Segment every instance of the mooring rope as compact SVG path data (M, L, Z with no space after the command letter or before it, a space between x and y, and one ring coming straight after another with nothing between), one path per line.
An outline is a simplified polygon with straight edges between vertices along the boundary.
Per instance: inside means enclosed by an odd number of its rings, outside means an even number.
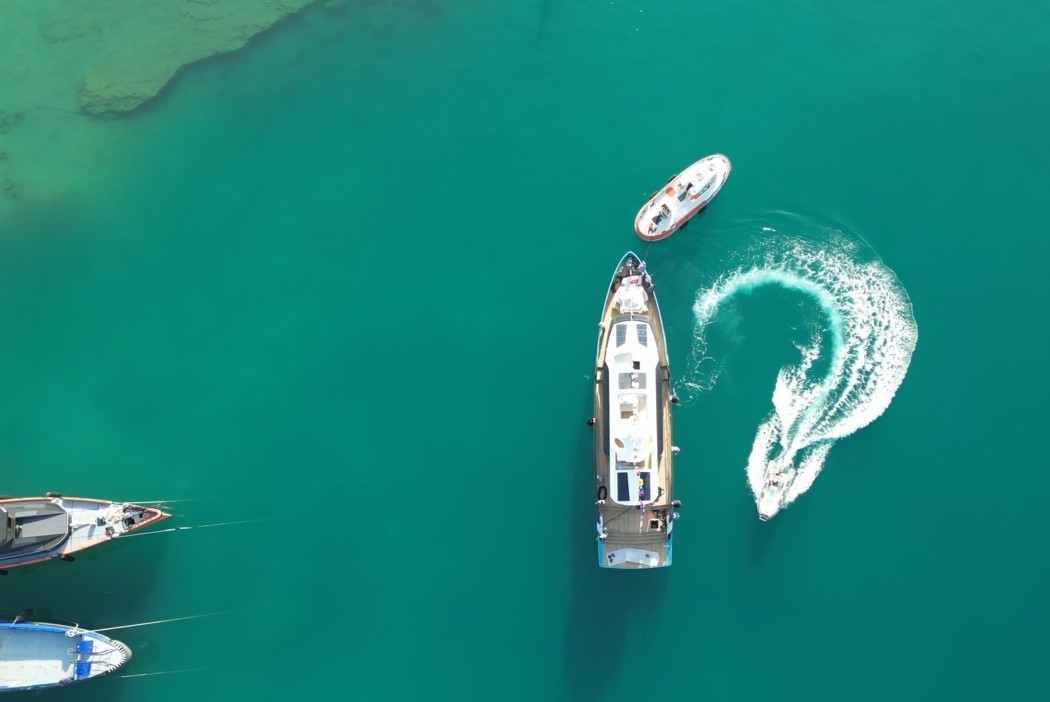
M98 629L91 630L97 632L112 631L116 630L143 626L156 624L165 623L217 616L230 613L232 610L196 615L192 615L176 618L153 621Z
M200 525L175 527L154 531L150 531L137 534L127 534L119 537L123 539L139 536L153 535L177 531L181 531L231 525L254 523L265 521L258 519L251 520L243 520Z

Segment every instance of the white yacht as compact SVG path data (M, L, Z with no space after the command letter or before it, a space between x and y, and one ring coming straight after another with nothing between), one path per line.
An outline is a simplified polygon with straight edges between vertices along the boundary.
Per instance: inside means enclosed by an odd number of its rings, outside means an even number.
M607 293L601 319L595 368L594 415L589 423L594 427L595 452L596 520L599 566L610 568L650 568L672 565L672 525L678 515L673 510L681 504L673 499L673 458L678 449L672 445L670 404L677 401L671 390L665 337L651 279L644 262L629 251L618 264Z

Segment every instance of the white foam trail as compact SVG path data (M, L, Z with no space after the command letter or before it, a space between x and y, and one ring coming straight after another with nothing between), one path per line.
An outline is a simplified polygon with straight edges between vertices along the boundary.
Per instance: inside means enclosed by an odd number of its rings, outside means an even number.
M694 307L696 322L692 375L685 380L685 387L701 391L712 388L718 376L718 364L707 355L706 331L725 303L736 294L773 284L815 299L823 311L825 329L816 324L810 342L799 346L800 363L780 368L772 395L773 410L758 427L747 467L748 482L758 501L767 467L773 462L781 471L793 467L798 471L780 506L788 505L814 483L834 442L873 422L888 407L905 376L917 339L917 327L906 292L892 271L879 260L859 261L857 246L838 233L818 246L804 239L791 237L765 238L745 256L745 262L698 291ZM812 377L815 360L827 357L827 374L820 378ZM764 238L773 229L762 227Z

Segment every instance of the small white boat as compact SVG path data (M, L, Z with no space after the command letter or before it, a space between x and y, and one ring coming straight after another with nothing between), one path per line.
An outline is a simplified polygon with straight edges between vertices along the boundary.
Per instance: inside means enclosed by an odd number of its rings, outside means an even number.
M780 470L778 462L772 461L766 469L760 494L758 495L757 506L760 520L767 521L775 515L784 505L789 490L797 474L796 469L792 468L785 470Z
M52 559L73 560L72 554L166 519L171 515L153 507L88 498L69 498L57 493L47 493L44 497L22 498L0 498L0 575L6 574L6 569Z
M654 193L637 214L635 221L635 231L642 240L653 241L665 238L678 229L685 227L691 217L703 210L719 191L729 176L731 165L729 159L721 154L714 154L701 159L670 178L664 188Z
M127 663L132 654L126 645L100 633L58 624L25 622L17 620L10 622L0 622L0 692L62 686L98 677L113 672Z

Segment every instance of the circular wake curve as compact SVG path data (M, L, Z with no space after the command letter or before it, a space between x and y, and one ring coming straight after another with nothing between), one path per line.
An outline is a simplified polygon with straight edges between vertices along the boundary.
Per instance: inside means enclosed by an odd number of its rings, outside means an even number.
M720 369L717 361L707 355L707 330L727 301L740 293L771 285L808 296L819 304L824 319L815 320L809 342L799 345L800 363L780 368L772 395L773 409L758 428L747 467L748 483L760 504L771 475L785 475L786 488L772 507L759 505L764 514L788 504L813 484L833 443L874 421L888 407L907 370L917 339L917 328L908 295L892 271L878 259L862 260L858 245L839 232L825 232L819 243L801 237L779 235L767 226L758 241L712 284L699 288L693 310L696 320L690 372L683 382L687 402L695 401L697 394L714 387ZM827 373L822 377L813 377L814 362L826 357Z

